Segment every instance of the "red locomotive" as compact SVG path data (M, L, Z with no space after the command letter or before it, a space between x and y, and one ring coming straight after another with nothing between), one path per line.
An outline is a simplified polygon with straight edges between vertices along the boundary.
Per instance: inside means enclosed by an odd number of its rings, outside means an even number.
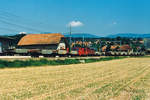
M90 56L95 55L95 50L91 49L86 47L87 48L79 47L74 47L76 48L72 48L70 54L74 56Z

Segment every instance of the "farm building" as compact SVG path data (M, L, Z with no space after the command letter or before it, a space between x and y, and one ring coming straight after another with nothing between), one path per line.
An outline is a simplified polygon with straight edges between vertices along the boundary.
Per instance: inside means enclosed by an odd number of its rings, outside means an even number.
M128 45L123 45L121 46L117 45L113 45L111 46L110 47L110 51L117 51L115 50L119 51L117 50L122 51L127 51L131 50L131 47ZM102 49L103 52L105 52L107 48L107 46L103 46Z
M9 37L0 36L0 53L4 53L5 52L9 49L12 49L13 47L12 48L14 41L15 40Z
M117 51L119 49L119 45L112 45L110 49L113 51Z
M144 45L146 49L150 50L150 38L145 38L144 41Z
M145 38L144 41L144 45L146 50L146 54L147 52L149 55L150 51L150 38Z
M68 43L64 36L65 35L63 35L59 33L51 33L49 34L29 34L25 36L22 38L21 39L18 44L18 45L17 49L18 48L16 52L21 53L26 53L30 51L34 51L37 50L41 53L44 54L42 53L46 54L50 54L56 51L57 50L66 50L68 46Z
M105 52L107 47L108 46L103 46L102 48L102 52Z
M119 45L111 45L110 47L110 51L116 51L119 47ZM103 46L102 49L103 52L105 52L107 48L107 46Z
M122 51L130 51L131 49L132 48L128 45L124 45L120 46L119 50Z

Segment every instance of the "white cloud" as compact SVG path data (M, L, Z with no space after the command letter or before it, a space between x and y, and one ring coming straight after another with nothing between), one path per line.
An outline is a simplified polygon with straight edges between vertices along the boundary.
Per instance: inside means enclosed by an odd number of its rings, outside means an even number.
M116 25L117 23L118 22L113 22L113 25Z
M19 34L27 34L27 32L19 32Z
M68 26L77 27L85 25L81 22L79 21L72 21L68 24Z

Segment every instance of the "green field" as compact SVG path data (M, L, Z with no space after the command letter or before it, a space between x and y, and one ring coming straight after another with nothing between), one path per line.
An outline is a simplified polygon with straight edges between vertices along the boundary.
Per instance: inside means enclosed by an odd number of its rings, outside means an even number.
M108 61L104 61L92 63L78 64L64 65L48 66L34 67L18 68L8 68L0 69L0 100L149 100L150 96L150 58L130 58L120 59Z

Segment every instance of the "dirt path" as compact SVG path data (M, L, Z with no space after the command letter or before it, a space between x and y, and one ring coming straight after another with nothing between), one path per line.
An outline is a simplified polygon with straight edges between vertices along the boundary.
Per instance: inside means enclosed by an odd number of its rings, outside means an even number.
M84 64L67 65L59 66L36 67L29 68L11 69L0 69L0 100L8 100L12 99L21 100L62 100L84 100L82 99L89 100L148 100L150 97L150 58L127 58L125 59L108 61L92 63Z

